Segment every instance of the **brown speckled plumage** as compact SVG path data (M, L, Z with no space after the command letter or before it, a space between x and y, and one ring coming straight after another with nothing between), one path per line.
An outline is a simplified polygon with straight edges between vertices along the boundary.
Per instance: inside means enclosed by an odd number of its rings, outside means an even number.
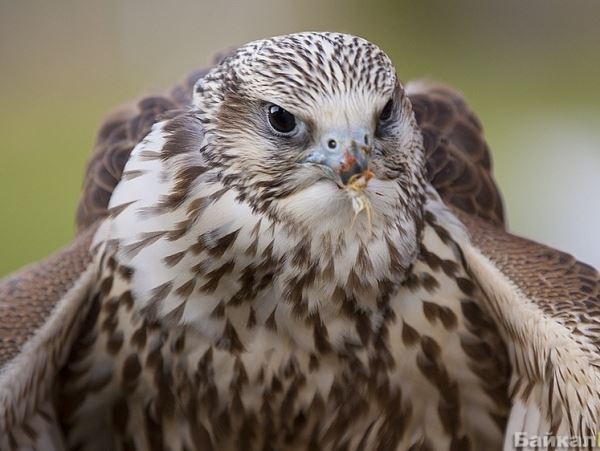
M483 449L492 443L464 420L471 399L466 395L463 377L480 377L481 387L469 387L470 396L479 390L494 406L480 411L500 438L509 407L507 394L508 362L495 327L478 305L481 294L469 280L458 258L458 248L453 243L454 255L441 260L424 250L408 275L405 287L392 299L382 300L380 307L385 319L381 327L373 331L365 325L359 343L347 344L345 349L332 349L326 326L317 318L312 320L314 346L309 352L291 348L283 354L275 349L256 363L251 351L245 349L232 323L226 322L221 339L212 346L191 330L174 326L167 329L152 324L121 299L132 295L123 288L117 269L107 267L100 287L111 286L95 299L86 322L85 332L73 349L70 364L60 375L61 420L70 447L82 449L163 449L169 447L176 449L292 449L310 444L318 449L337 449L346 445L353 449L403 449L411 445L447 446L442 439L424 436L416 444L407 432L424 419L417 400L402 384L403 376L395 380L398 354L412 360L420 375L430 384L438 415L426 421L439 424L448 436L450 448ZM278 328L273 311L262 323L253 326L274 337ZM422 300L423 313L407 311L398 301L405 296ZM456 368L457 362L443 355L458 351L473 373ZM440 238L433 229L444 230L432 216L428 241L435 245ZM337 373L330 388L320 388L320 378L332 372ZM223 385L220 381L223 367L231 370L231 380ZM459 280L454 286L455 295L445 287L453 279ZM390 329L401 329L401 339L396 341ZM92 421L103 411L102 421Z
M197 71L166 95L149 97L109 118L101 128L87 170L77 215L78 236L70 248L0 283L0 449L97 450L329 449L334 450L470 450L511 448L513 432L585 436L600 426L598 272L567 255L509 234L505 229L502 201L491 174L491 159L479 122L460 95L448 87L418 82L401 85L388 58L374 45L355 37L332 33L303 33L251 43L229 54L208 71ZM332 135L360 140L369 157L370 181L354 199L313 156ZM266 121L271 101L290 110L301 125L288 135L275 134ZM356 209L358 198L369 207ZM381 112L390 104L389 120Z

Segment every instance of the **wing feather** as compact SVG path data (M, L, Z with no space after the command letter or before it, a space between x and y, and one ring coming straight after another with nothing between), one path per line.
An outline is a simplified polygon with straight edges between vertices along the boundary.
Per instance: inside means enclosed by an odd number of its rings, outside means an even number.
M512 366L511 393L513 407L506 436L505 449L513 449L515 433L520 432L542 436L546 434L576 437L593 437L600 428L600 275L595 269L567 254L529 240L517 237L476 217L465 214L457 210L456 214L468 229L472 245L466 244L463 249L466 263L487 296L488 308L498 325L508 348Z
M481 124L458 92L446 86L420 81L407 83L406 91L411 101L416 119L422 131L424 143L428 177L431 183L445 202L458 208L467 213L478 216L497 225L504 225L504 213L502 199L491 173L492 168L490 152L484 139Z
M89 287L93 279L93 266L90 254L90 245L95 226L77 237L71 245L40 263L28 267L0 282L0 449L22 448L29 446L35 449L61 449L60 436L56 429L57 422L50 399L55 375L67 356L72 341L78 332L79 326L87 311Z

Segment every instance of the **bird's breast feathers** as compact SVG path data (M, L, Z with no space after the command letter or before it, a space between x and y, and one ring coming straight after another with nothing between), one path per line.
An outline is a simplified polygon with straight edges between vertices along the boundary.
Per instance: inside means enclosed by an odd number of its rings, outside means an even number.
M373 224L352 224L352 205L347 203L349 223L328 227L326 214L311 228L294 228L253 210L207 170L195 184L197 189L174 212L163 206L175 183L164 174L168 169L158 155L164 140L160 124L134 152L111 202L112 216L96 234L97 261L101 271L96 305L88 322L95 324L79 341L93 352L82 353L75 348L73 366L86 370L67 374L61 388L64 399L85 399L64 414L72 437L84 437L100 405L118 421L117 434L143 448L148 435L134 435L137 428L161 424L161 434L175 447L208 437L222 449L235 446L236 436L257 444L315 443L326 449L343 443L375 449L396 442L400 449L418 443L441 447L470 443L481 449L500 444L508 403L501 393L508 380L505 354L487 355L484 349L498 346L498 335L479 304L481 294L464 270L454 237L464 239L464 232L434 193L430 192L421 246L410 262L405 261L407 237L415 230L385 229L376 204ZM193 158L185 157L170 166L193 165ZM91 386L101 386L93 395L82 392ZM107 371L120 376L107 382ZM107 431L115 432L114 424L103 424ZM192 407L202 414L189 416ZM316 210L320 199L312 198Z

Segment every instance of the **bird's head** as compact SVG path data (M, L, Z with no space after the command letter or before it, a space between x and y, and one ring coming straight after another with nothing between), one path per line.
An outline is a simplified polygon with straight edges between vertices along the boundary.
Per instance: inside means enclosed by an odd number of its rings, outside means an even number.
M361 38L337 33L301 33L254 42L241 48L198 82L195 88L194 103L202 117L209 143L204 153L213 165L220 168L223 182L235 188L254 209L277 219L303 225L313 230L350 227L367 230L374 226L387 227L404 223L414 225L420 221L424 179L422 139L408 99L389 59L378 47Z

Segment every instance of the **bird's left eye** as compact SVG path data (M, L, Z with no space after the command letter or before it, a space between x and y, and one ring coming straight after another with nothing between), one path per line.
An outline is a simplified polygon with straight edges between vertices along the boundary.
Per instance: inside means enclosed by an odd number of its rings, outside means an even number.
M284 134L289 134L295 130L296 126L296 120L295 116L286 110L279 106L274 104L270 104L267 108L268 117L269 123L274 130L279 133Z

